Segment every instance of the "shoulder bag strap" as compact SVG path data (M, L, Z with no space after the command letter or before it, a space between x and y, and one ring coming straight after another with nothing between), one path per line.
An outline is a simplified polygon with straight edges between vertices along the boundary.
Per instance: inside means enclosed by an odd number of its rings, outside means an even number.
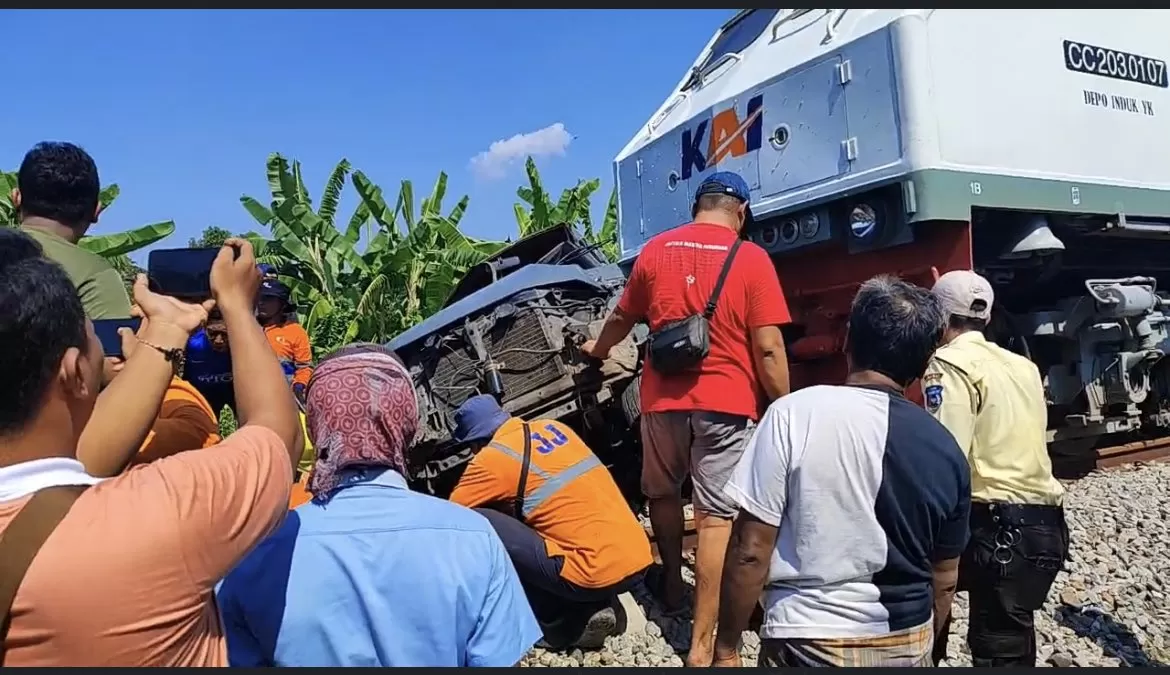
M737 252L743 240L737 236L735 241L730 248L728 255L724 263L703 315L708 321L711 320L715 312L717 302L722 291L725 281Z
M43 489L35 493L0 535L0 611L4 611L0 618L0 665L3 664L11 611L15 596L32 562L51 534L67 514L79 496L86 490L88 486L57 486Z
M523 456L514 509L515 518L521 522L524 522L524 507L529 470L531 461L532 443L530 427L528 423L524 421L523 426L524 441L523 446Z

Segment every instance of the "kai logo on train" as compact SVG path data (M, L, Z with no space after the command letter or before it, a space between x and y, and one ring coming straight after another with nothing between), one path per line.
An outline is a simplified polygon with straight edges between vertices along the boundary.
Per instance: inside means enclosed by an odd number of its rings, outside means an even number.
M704 119L692 129L685 129L682 134L681 165L681 179L688 180L693 172L702 172L717 165L727 157L739 157L760 149L762 142L763 121L762 116L763 108L762 93L748 100L742 121L734 105L715 114L709 119Z

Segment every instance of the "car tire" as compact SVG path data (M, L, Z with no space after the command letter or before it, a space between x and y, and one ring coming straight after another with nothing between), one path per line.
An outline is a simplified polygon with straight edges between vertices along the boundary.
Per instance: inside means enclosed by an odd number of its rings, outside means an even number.
M631 428L634 428L639 421L641 416L640 397L640 386L642 377L639 373L623 391L621 397L621 406L627 422Z

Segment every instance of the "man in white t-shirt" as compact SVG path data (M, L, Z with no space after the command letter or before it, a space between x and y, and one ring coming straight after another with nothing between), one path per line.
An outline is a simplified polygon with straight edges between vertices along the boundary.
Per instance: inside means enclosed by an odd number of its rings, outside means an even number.
M944 321L938 302L928 291L890 277L877 277L863 284L852 305L847 350L850 372L844 386L813 386L776 400L767 410L724 492L739 505L723 578L715 665L738 666L738 641L763 590L761 666L930 666L934 632L949 613L960 555L968 538L970 479L966 461L950 433L921 408L905 399L903 390L921 376L943 333Z

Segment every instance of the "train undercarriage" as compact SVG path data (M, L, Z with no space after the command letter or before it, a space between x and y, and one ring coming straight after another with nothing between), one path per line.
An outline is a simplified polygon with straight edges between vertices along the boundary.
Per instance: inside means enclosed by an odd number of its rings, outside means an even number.
M802 250L800 256L776 256L777 266L793 311L794 325L787 330L794 388L822 382L840 382L846 372L842 349L849 304L858 284L875 274L890 273L928 288L940 274L953 269L973 269L990 280L997 294L987 337L1035 362L1044 380L1049 406L1050 452L1066 466L1081 466L1095 448L1165 435L1170 424L1170 360L1163 358L1170 347L1170 317L1165 309L1170 300L1162 289L1170 288L1170 224L1115 216L1043 213L975 208L969 221L931 221L909 224L892 217L881 242L868 250L851 250L848 241L828 241L817 252ZM821 211L840 223L844 209L856 209L865 199L852 199ZM799 222L799 214L783 217L785 222ZM907 394L920 400L916 385ZM762 229L785 226L763 223Z

